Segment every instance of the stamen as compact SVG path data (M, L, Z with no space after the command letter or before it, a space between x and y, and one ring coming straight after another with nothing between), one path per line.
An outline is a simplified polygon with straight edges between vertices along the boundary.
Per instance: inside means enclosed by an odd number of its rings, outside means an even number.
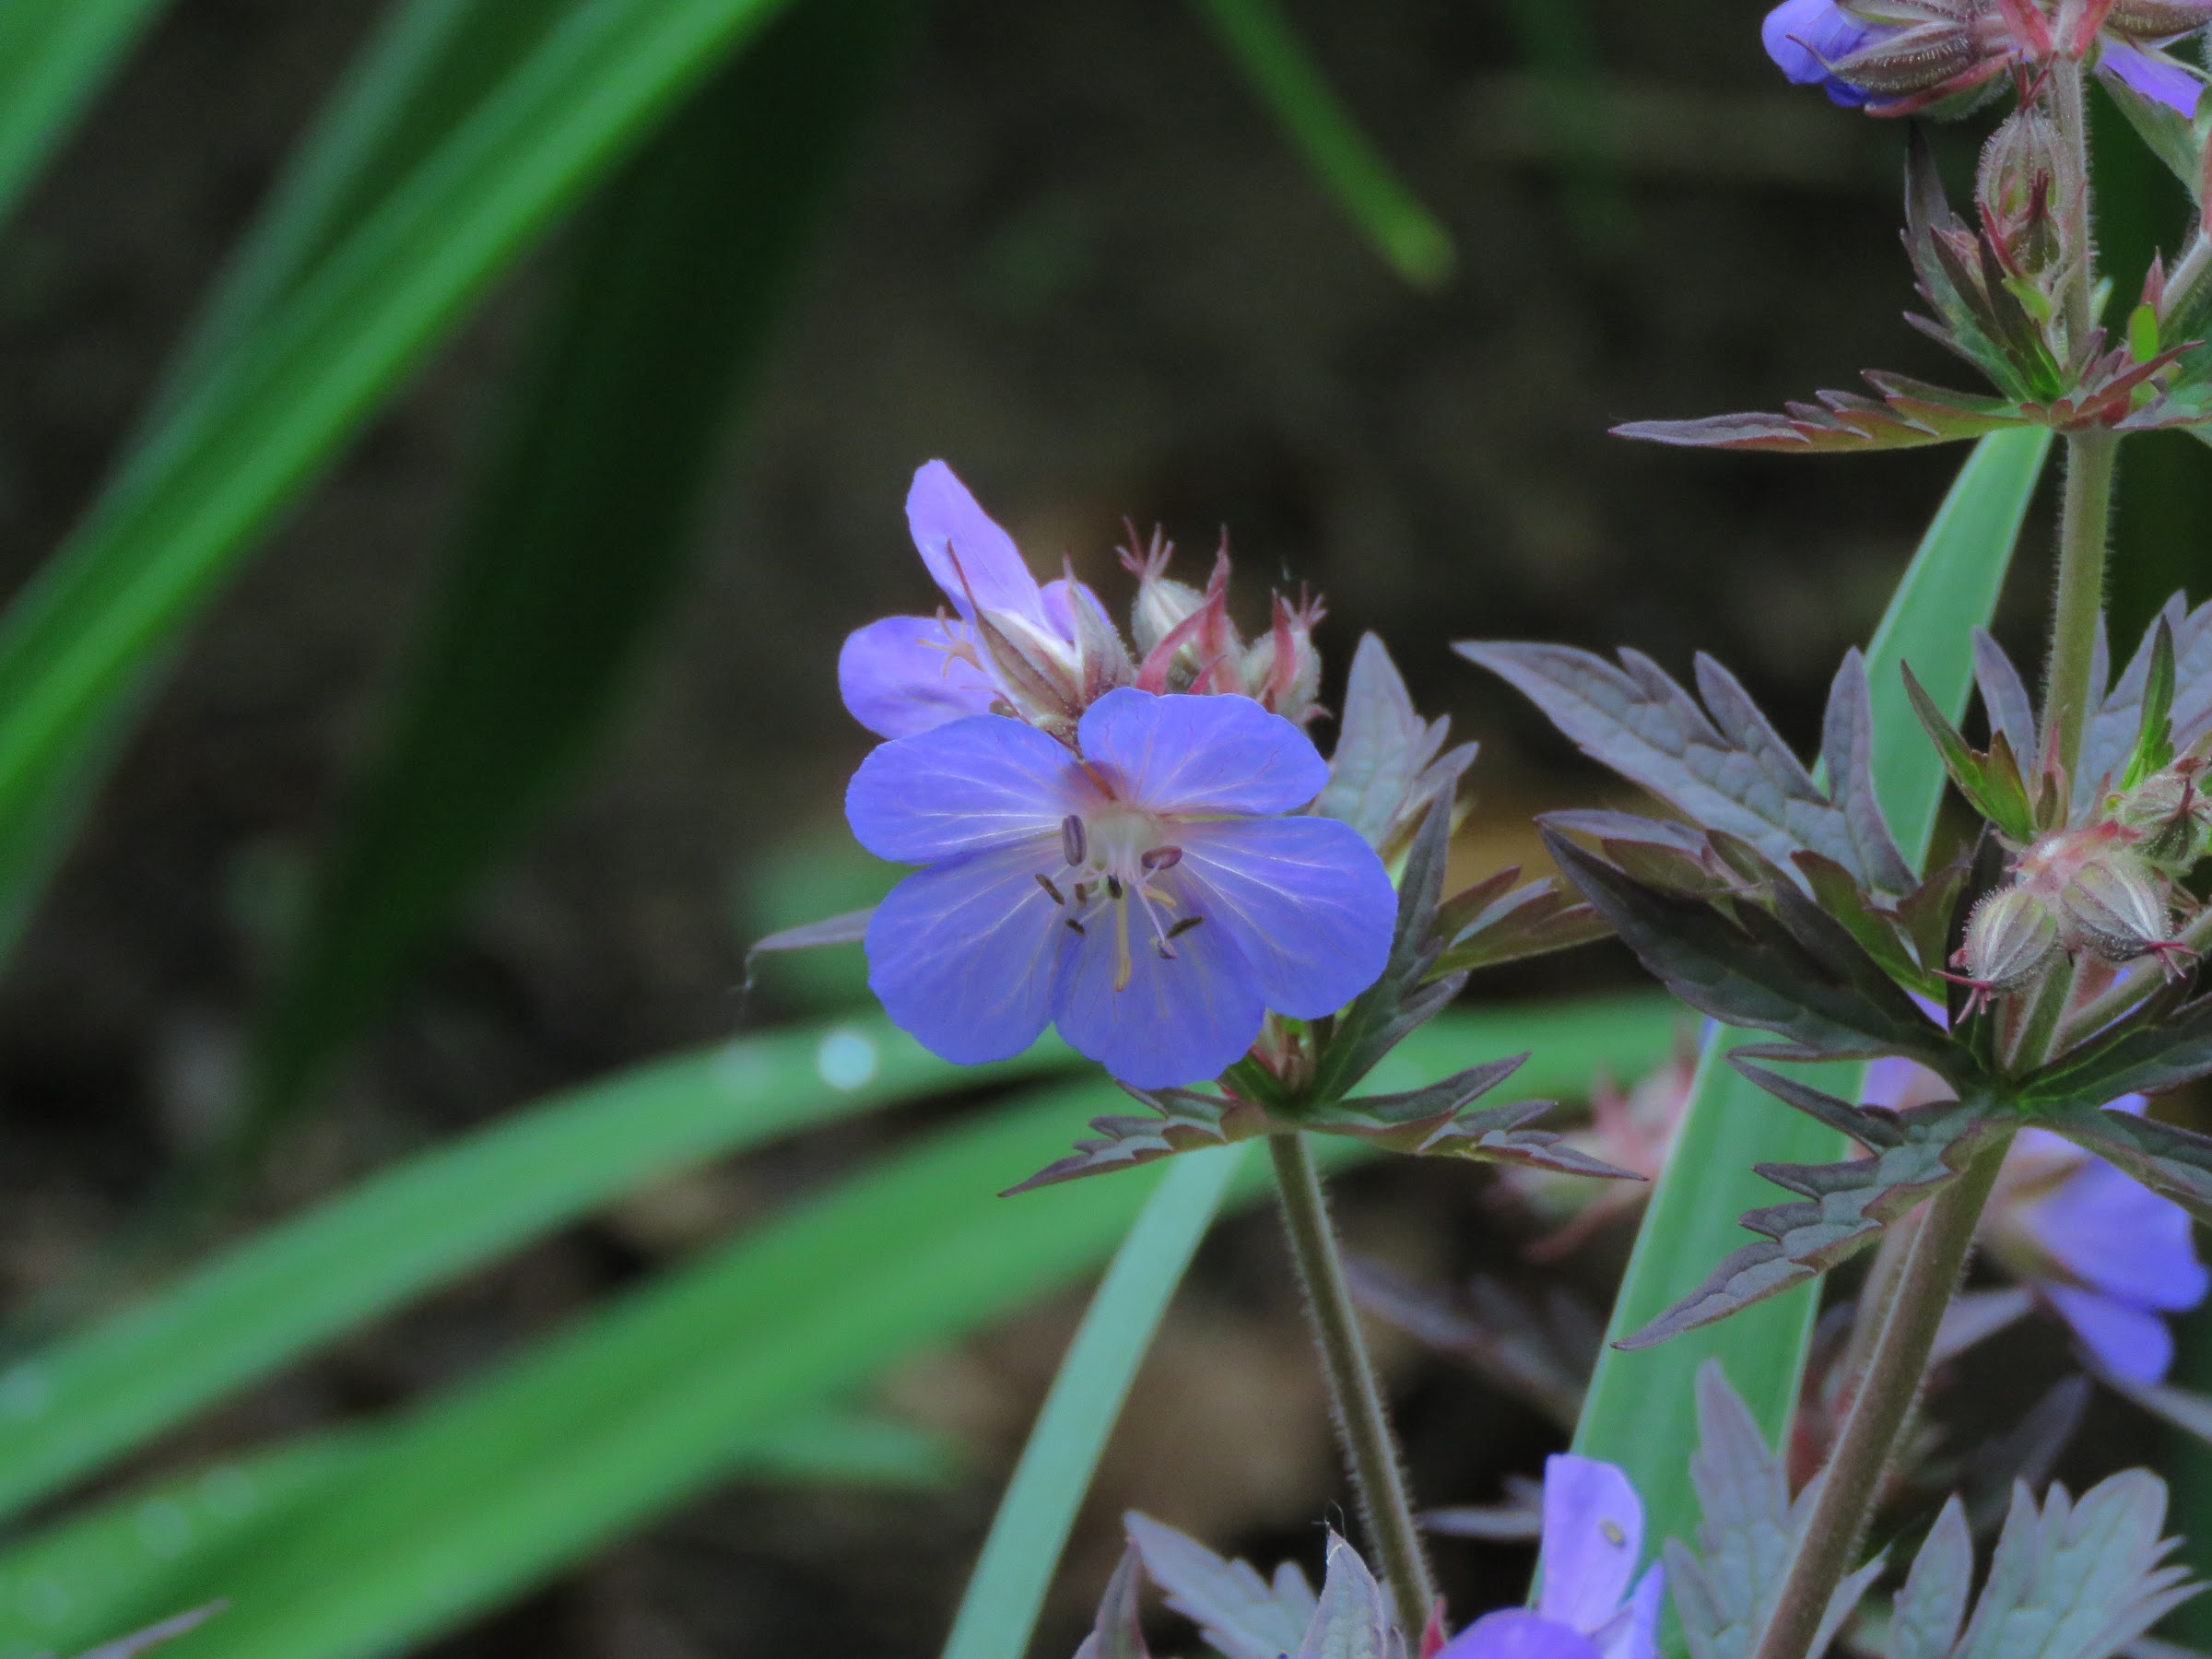
M1060 829L1065 863L1071 867L1077 866L1085 863L1088 848L1086 828L1081 818L1071 814L1064 818Z
M1164 939L1171 940L1196 928L1205 921L1205 916L1194 914L1177 920L1165 930Z
M1079 921L1071 916L1065 920L1065 925L1078 935L1087 935L1087 930Z
M1105 885L1110 898L1117 902L1124 899L1124 888L1116 875L1109 873L1105 877Z
M1115 926L1115 964L1112 986L1114 992L1119 993L1127 989L1133 979L1134 970L1129 940L1129 913L1127 905L1118 905L1113 912ZM1108 884L1115 889L1114 896L1119 899L1118 884L1110 876Z
M1146 871L1154 872L1171 867L1180 863L1182 857L1182 850L1179 847L1171 845L1152 849L1143 853L1140 861Z
M1051 877L1042 873L1036 873L1035 878L1041 887L1055 904L1065 906L1066 900Z
M1093 884L1089 882L1077 882L1073 888L1073 898L1077 908L1087 907Z

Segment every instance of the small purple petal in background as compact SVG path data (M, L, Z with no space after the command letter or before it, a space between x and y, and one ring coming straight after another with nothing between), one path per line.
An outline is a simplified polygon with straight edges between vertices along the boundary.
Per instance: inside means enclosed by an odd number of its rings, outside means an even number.
M894 888L871 918L866 939L870 985L894 1023L939 1056L958 1064L980 1064L1018 1054L1038 1037L1048 1021L1062 959L1077 941L1060 924L1060 910L1035 882L1041 848L1018 844L934 865L907 877Z
M1083 714L1077 735L1083 756L1105 777L1117 796L1157 813L1277 814L1292 810L1314 799L1327 781L1327 767L1311 740L1295 725L1242 695L1159 696L1127 688L1107 692Z
M2107 34L2102 40L2098 64L2099 72L2142 97L2167 105L2190 120L2194 118L2205 89L2204 78L2178 61L2163 53Z
M2053 1284L2043 1288L2043 1294L2100 1365L2123 1380L2145 1383L2161 1382L2171 1367L2174 1353L2173 1340L2165 1322L2156 1314L2094 1292Z
M1639 1580L1628 1604L1616 1619L1594 1634L1605 1659L1657 1659L1659 1624L1665 1599L1665 1580L1664 1568L1655 1562Z
M931 573L964 618L973 621L974 606L1008 613L1041 625L1046 620L1040 588L1011 537L982 510L972 495L943 461L930 461L916 472L906 504L913 541Z
M1641 1503L1625 1473L1613 1465L1570 1454L1556 1454L1547 1459L1543 1500L1543 1585L1537 1610L1546 1618L1560 1620L1583 1631L1594 1631L1616 1616L1641 1554L1643 1520Z
M2196 1306L2212 1288L2212 1277L2195 1257L2192 1219L2177 1204L2153 1194L2108 1163L2086 1159L2081 1167L2049 1191L2023 1203L2018 1219L2059 1265L2088 1288L2145 1309L2178 1311Z
M901 863L926 863L1033 837L1056 837L1065 816L1095 808L1099 795L1066 748L1033 727L998 715L971 716L879 746L866 757L847 788L847 819L859 842L876 856ZM1049 870L1059 863L1056 855L1037 867Z
M1600 1649L1590 1639L1567 1625L1523 1609L1509 1609L1486 1615L1440 1651L1436 1659L1602 1659Z
M865 626L848 636L839 657L839 688L847 710L866 728L888 739L911 735L962 717L987 712L998 693L987 676L971 662L948 653L947 643L971 641L972 635L966 623L928 618L893 617Z

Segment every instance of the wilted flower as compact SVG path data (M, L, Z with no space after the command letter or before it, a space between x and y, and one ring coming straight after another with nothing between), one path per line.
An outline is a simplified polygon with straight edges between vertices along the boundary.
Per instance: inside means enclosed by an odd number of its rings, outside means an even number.
M1664 1570L1654 1563L1630 1587L1642 1549L1643 1514L1640 1500L1624 1472L1611 1464L1559 1453L1547 1460L1543 1497L1542 1586L1535 1609L1512 1608L1487 1614L1444 1647L1436 1659L1655 1659L1658 1620L1664 1594Z
M970 1065L1018 1053L1051 1022L1075 1048L1136 1087L1183 1085L1216 1076L1248 1051L1268 1010L1307 1019L1331 1014L1378 978L1389 952L1396 900L1381 859L1354 829L1330 818L1288 816L1312 800L1327 780L1327 766L1299 727L1243 696L1163 696L1128 687L1105 693L1081 715L1072 748L1019 720L972 715L881 745L865 760L847 792L848 820L861 843L881 858L927 866L900 882L874 914L865 935L871 985L894 1020L941 1057Z

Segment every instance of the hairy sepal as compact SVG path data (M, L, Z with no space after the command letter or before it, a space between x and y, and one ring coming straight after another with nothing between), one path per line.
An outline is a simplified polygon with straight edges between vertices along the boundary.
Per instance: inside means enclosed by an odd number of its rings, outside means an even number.
M1786 1470L1714 1359L1699 1370L1696 1387L1700 1442L1688 1465L1702 1512L1694 1549L1670 1538L1665 1547L1668 1583L1692 1659L1749 1659L1779 1598L1796 1541L1806 1519L1817 1483L1792 1504ZM1837 1586L1811 1653L1821 1653L1882 1565L1879 1557Z
M1531 699L1582 751L1672 805L1700 825L1736 836L1780 866L1802 850L1833 860L1865 888L1900 892L1912 884L1911 873L1880 816L1863 762L1871 724L1863 662L1851 652L1830 689L1829 725L1849 739L1853 759L1834 794L1822 791L1733 677L1711 657L1698 658L1697 677L1704 706L1647 657L1624 648L1618 665L1586 651L1542 643L1463 642L1455 650L1504 678Z
M1948 1101L1895 1113L1854 1106L1751 1063L1740 1050L1730 1057L1748 1078L1789 1104L1871 1147L1870 1157L1830 1164L1761 1164L1757 1172L1801 1198L1745 1213L1741 1224L1765 1237L1729 1254L1701 1286L1618 1346L1630 1349L1649 1347L1811 1280L1876 1241L1886 1226L1950 1183L1999 1126L1980 1104Z

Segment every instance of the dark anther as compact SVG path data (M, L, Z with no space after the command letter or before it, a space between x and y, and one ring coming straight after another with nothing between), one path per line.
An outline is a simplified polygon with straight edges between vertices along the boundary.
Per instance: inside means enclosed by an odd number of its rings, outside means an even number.
M1202 915L1194 914L1182 918L1171 924L1166 931L1165 937L1171 940L1191 931L1202 924L1205 919Z
M1041 887L1055 904L1065 905L1066 901L1060 890L1049 877L1041 873L1037 873L1035 878Z
M1077 882L1073 888L1073 898L1075 905L1078 908L1086 906L1093 885L1088 882Z
M1183 851L1179 847L1171 845L1149 850L1141 855L1142 866L1148 871L1156 871L1171 867L1180 863Z
M1065 863L1071 867L1082 865L1087 854L1087 836L1084 823L1078 816L1069 815L1063 819L1061 833Z
M1073 917L1067 917L1065 922L1065 925L1069 929L1079 935L1086 935L1087 930L1079 921Z
M1110 899L1119 901L1124 895L1124 887L1117 877L1110 874L1104 879Z

